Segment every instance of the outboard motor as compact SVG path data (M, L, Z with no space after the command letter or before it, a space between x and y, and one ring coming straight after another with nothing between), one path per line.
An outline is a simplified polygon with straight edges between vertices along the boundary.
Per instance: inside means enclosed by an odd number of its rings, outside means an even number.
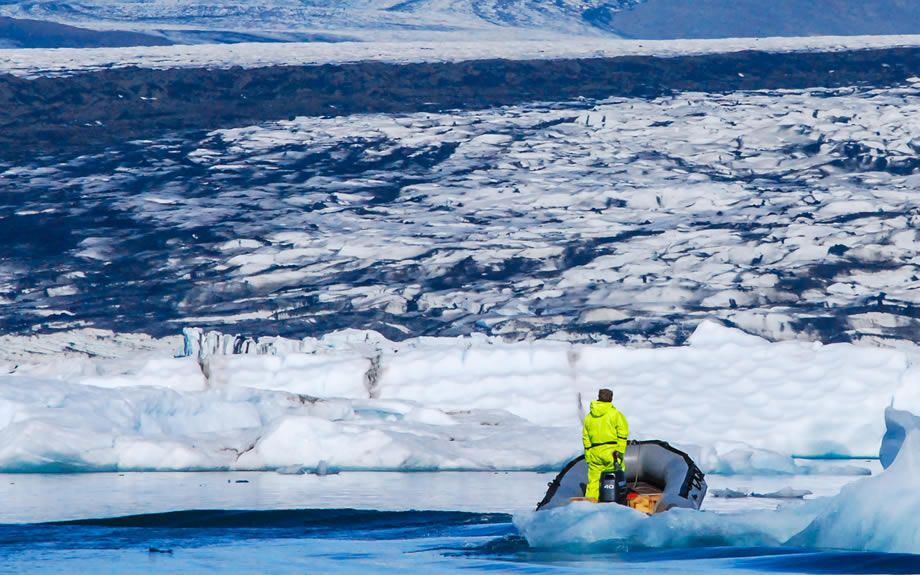
M621 469L614 472L605 472L601 474L599 485L599 491L598 502L607 502L625 504L627 495L627 487L625 471Z

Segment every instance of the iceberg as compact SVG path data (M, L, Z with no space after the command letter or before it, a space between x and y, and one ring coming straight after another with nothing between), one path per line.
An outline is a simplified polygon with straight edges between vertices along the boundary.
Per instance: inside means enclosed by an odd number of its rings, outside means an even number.
M908 432L896 457L886 470L877 476L862 479L845 486L838 495L830 499L825 510L814 518L807 527L788 541L788 545L832 549L866 550L896 553L920 553L920 525L916 520L920 507L920 494L917 489L917 476L920 471L920 433L914 428Z
M780 511L750 511L738 513L709 513L686 509L674 509L650 516L629 507L581 502L576 502L547 511L519 513L514 516L514 524L533 548L563 548L584 547L598 551L622 551L646 548L671 549L702 547L744 547L779 546L806 526L815 516L821 504L818 500L809 502Z
M890 407L885 410L884 417L886 428L879 451L880 462L884 468L888 468L895 460L904 442L907 435L910 431L920 429L920 417L907 411L899 410Z
M588 402L600 387L613 387L617 406L628 416L633 439L661 439L688 453L706 474L819 474L827 472L820 462L795 460L796 456L874 457L885 433L882 415L893 400L903 409L920 408L920 387L912 351L792 341L773 343L706 320L680 347L634 348L604 343L584 344L544 340L507 342L495 337L417 338L395 343L374 332L347 330L316 339L244 338L188 328L184 338L121 346L106 340L107 356L56 351L48 355L23 353L25 345L42 346L35 339L6 340L16 352L15 363L0 358L0 418L0 472L202 470L422 470L513 470L554 471L581 452L580 425ZM90 349L73 331L72 349Z

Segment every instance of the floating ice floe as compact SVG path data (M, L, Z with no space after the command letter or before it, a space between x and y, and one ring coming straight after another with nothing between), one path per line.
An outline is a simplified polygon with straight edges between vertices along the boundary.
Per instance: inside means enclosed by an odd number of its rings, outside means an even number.
M679 548L705 546L779 546L876 551L898 553L920 553L920 524L915 520L920 508L920 494L916 487L916 478L920 468L920 433L913 427L908 433L901 450L893 464L879 475L858 480L845 486L836 496L782 506L777 509L718 514L679 509L649 516L627 507L578 502L546 511L522 513L515 515L515 524L532 546L545 548L583 546L598 550L620 550L640 548ZM760 496L797 499L805 493L782 490L776 493ZM744 497L743 493L729 489L715 492L717 497Z

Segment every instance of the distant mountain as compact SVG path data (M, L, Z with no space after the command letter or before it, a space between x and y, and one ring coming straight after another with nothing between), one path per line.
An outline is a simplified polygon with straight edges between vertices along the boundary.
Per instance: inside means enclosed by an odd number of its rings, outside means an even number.
M45 21L0 17L0 48L83 48L137 46L169 45L173 43L164 38L136 32L116 31L97 31Z
M478 32L485 38L493 38L497 27L503 29L520 39L533 38L535 33L555 34L608 35L603 25L616 12L638 4L644 0L341 0L331 2L327 0L222 0L177 2L165 0L139 2L124 0L73 1L45 0L11 1L0 2L0 14L21 18L32 18L75 25L106 23L142 30L156 30L160 33L179 30L231 30L256 34L295 32L343 34L363 33L361 39L367 40L396 38L408 40L459 32L465 35Z
M558 0L554 1L536 0L456 0L448 2L441 0L408 0L385 9L390 12L400 12L418 14L452 13L471 14L484 22L496 25L554 30L594 27L597 22L603 23L616 13L642 3L646 0Z
M53 27L48 22L96 28L118 28L151 33L162 39L182 43L219 43L245 41L428 40L445 38L471 40L534 40L566 35L659 39L830 35L875 35L920 33L920 10L916 0L641 0L267 0L221 0L176 2L172 0L0 0L0 15L31 20L6 21L6 32L0 30L0 46L98 46L158 43L150 38L124 36L122 32L92 32Z

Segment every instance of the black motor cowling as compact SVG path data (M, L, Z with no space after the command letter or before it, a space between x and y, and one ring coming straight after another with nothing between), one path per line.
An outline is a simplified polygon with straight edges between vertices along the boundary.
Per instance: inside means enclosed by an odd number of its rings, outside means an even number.
M614 472L606 472L602 473L600 478L598 502L612 502L625 504L627 495L627 489L626 476L624 470L619 470Z

